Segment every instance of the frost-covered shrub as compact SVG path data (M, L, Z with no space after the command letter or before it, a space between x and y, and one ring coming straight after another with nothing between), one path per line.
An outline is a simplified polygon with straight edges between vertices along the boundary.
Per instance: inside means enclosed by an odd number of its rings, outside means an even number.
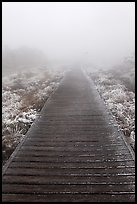
M52 73L47 70L42 70L38 72L34 70L33 71L16 74L9 77L3 77L2 86L2 142L3 162L7 159L13 151L17 145L27 132L30 127L36 118L38 113L42 108L49 96L58 85L63 75L63 73L56 72Z
M14 80L14 81L13 85L10 86L10 90L16 90L21 89L25 89L26 87L22 80L21 79L18 79Z
M128 100L126 93L123 91L124 90L118 87L117 89L111 90L110 91L109 95L110 94L111 95L113 102L118 103L124 103L124 101ZM104 96L107 95L109 98L108 93L107 93L105 94L104 95Z
M135 101L135 94L131 91L129 91L129 87L126 87L124 82L120 81L120 77L114 79L112 78L113 74L113 72L103 72L101 73L93 73L93 78L91 73L90 75L94 82L98 91L108 107L110 109L118 124L121 129L126 137L127 137L129 142L134 149L135 149Z

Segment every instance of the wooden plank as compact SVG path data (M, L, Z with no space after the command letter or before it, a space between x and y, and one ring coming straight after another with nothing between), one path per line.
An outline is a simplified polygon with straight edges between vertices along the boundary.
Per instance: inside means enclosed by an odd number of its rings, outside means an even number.
M77 183L90 182L99 183L103 182L107 183L128 182L134 182L135 180L135 176L132 176L128 174L129 175L125 175L121 176L122 175L116 176L118 175L114 176L73 176L75 175L69 176L71 175L60 176L54 175L56 176L49 175L45 176L41 175L37 176L23 176L25 175L19 176L13 176L7 175L3 177L3 182L6 183L23 183L23 184L27 183L34 184L39 184L54 183L70 183L68 182Z
M42 151L27 150L23 150L18 152L18 156L34 156L32 157L37 156L58 157L73 157L71 156L76 157L88 157L92 158L92 157L96 158L100 157L104 158L105 157L109 158L109 159L113 157L113 158L117 158L121 156L122 157L126 157L126 159L129 155L130 156L129 152L126 151L128 150L123 150L123 152L120 152L116 153L112 151L110 152L105 153L101 152L96 152L96 154L93 152L87 152L83 153L80 151L75 151L75 155L73 152L69 151L68 152L66 151L62 151L56 152L56 156L54 151L44 151L40 150Z
M78 169L85 168L93 169L102 168L107 168L107 169L111 168L115 169L120 168L127 168L131 167L134 168L134 161L130 161L116 162L110 163L106 162L90 163L59 163L61 162L56 163L50 162L51 163L39 162L26 162L20 161L22 162L17 162L13 161L10 166L11 167L17 167L24 168L22 167L28 168L32 167L33 168L53 168L57 169L66 168L80 168Z
M72 157L64 159L65 158L60 157L52 158L54 157L49 158L41 157L29 157L31 156L26 157L22 157L16 156L17 157L13 160L16 161L25 161L29 162L33 161L38 162L45 162L49 163L50 162L54 163L55 161L55 163L59 162L66 163L95 163L100 162L98 163L109 162L113 162L120 161L118 162L129 161L133 161L133 159L131 158L127 159L123 158L125 159L117 158L105 158L99 159L101 158L93 159L88 157L87 159L85 158L78 158Z
M67 184L59 185L29 185L25 184L21 185L17 184L7 185L9 184L4 184L2 190L3 193L21 193L19 194L28 193L34 193L41 194L41 193L45 194L49 192L72 192L72 193L76 192L80 192L97 193L105 193L109 192L113 193L120 192L130 192L128 193L134 192L135 188L135 185L122 185L122 187L119 185L105 185L105 187L104 189L104 185L100 186L96 184L97 185L88 185L90 184L84 185L65 185Z
M8 168L6 175L70 175L68 174L73 175L73 174L76 175L90 175L95 176L93 175L98 175L100 174L101 176L106 175L118 175L116 174L122 175L129 174L127 175L134 174L135 174L135 168L117 168L119 169L113 168L100 168L96 169L94 168L84 169L74 168L76 169L71 168L71 169L66 168L62 169L52 168L51 169L47 168L48 169L40 168L34 168L32 167L27 169L24 167L25 168L21 168L17 167L19 168ZM57 171L58 169L58 173Z
M41 150L45 151L47 150L51 151L49 150L56 151L74 151L72 152L79 151L84 151L82 152L87 151L85 152L89 151L87 152L103 151L107 151L111 150L110 151L118 149L116 150L119 151L128 149L124 146L113 146L109 147L111 146L105 147L104 145L104 147L100 145L101 146L94 147L96 146L90 147L82 147L84 148L78 147L66 147L68 148L62 147L58 147L54 148L52 145L52 147L36 146L23 146L22 145L21 150L29 150L27 149L38 151L36 150Z
M86 195L80 194L54 194L44 195L26 194L3 194L2 199L3 197L3 202L15 202L16 199L16 202L69 202L106 202L127 202L134 202L135 200L135 195L130 194L112 195L105 195L104 197L104 194L100 195L96 194L96 195L91 194Z

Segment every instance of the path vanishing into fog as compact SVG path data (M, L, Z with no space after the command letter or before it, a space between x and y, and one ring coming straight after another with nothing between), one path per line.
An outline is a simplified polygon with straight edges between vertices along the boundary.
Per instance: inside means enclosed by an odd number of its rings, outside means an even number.
M107 110L92 81L91 82L82 70L74 69L67 72L60 85L53 95L49 99L43 108L39 117L34 123L28 132L23 142L18 146L5 166L3 172L3 184L2 189L3 193L2 197L4 203L6 201L15 202L19 201L30 202L116 202L134 202L134 188L135 182L134 155L130 147L125 141L121 132L117 128L115 122L110 114Z

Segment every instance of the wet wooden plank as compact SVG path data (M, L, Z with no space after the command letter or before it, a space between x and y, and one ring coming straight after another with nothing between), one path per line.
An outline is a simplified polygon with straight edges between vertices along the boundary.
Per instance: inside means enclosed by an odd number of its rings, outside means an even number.
M84 185L65 185L67 184L61 185L37 185L17 184L7 185L9 184L4 184L2 190L5 193L21 193L19 194L28 193L34 193L41 194L41 193L45 194L49 192L72 192L72 193L76 192L80 192L97 193L109 193L115 192L120 193L125 192L130 193L134 192L135 188L135 185L114 185L105 185L105 189L103 184L99 186L98 184L94 185L88 185L90 184Z
M16 202L69 202L106 202L128 202L134 202L135 200L135 195L129 194L114 195L102 194L103 195L95 194L85 194L79 193L73 194L70 193L66 194L54 194L44 195L26 194L3 194L3 202L15 202L16 199Z
M101 176L106 175L115 175L119 174L122 175L129 174L135 174L135 168L130 168L132 167L126 168L97 168L92 168L87 169L83 168L84 169L74 168L76 169L70 168L63 169L59 168L50 168L52 169L46 168L48 169L40 168L34 168L32 167L28 169L24 167L24 168L17 167L15 171L15 168L8 168L6 175L46 175L70 175L84 175L82 176L90 175L95 176L93 175L98 175L100 174Z
M66 183L73 182L71 183L77 182L79 183L88 182L86 183L90 182L99 183L103 182L107 183L128 182L134 182L136 177L129 174L125 174L123 175L117 175L113 176L109 175L110 176L104 175L106 176L96 175L92 176L84 175L86 176L62 175L43 175L39 176L41 175L36 176L38 175L31 176L33 175L28 176L20 175L22 176L6 175L3 178L4 183L24 183L36 184L57 183Z

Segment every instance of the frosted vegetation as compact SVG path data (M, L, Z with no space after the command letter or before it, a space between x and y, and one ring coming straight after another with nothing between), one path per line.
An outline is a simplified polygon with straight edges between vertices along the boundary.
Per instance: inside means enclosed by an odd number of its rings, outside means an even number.
M11 154L17 145L23 138L34 121L37 117L44 104L48 98L57 87L60 81L63 76L63 70L53 69L47 69L44 67L37 69L33 69L30 71L19 72L15 74L11 74L10 76L4 76L2 80L2 146L3 162L5 162Z
M118 125L124 134L126 138L126 140L130 143L134 150L135 150L135 70L134 59L132 58L126 58L123 64L115 67L113 69L105 71L101 70L97 72L91 73L88 69L88 72L90 76L93 80L99 92L105 103L115 118L118 124Z
M26 53L23 49L16 51L12 50L4 51L3 54L3 70L6 70L3 74L2 81L2 144L3 164L7 160L16 147L18 143L22 140L30 127L39 114L46 101L53 92L58 86L64 74L64 66L60 64L52 65L44 66L40 65L40 61L43 65L45 62L45 57L40 52L39 56L36 51L32 53L32 50L27 49ZM135 135L135 70L134 57L126 58L122 65L115 66L114 68L107 70L94 71L89 69L87 70L90 76L94 81L97 88L101 96L112 113L128 141L134 149ZM14 74L12 73L14 69Z

